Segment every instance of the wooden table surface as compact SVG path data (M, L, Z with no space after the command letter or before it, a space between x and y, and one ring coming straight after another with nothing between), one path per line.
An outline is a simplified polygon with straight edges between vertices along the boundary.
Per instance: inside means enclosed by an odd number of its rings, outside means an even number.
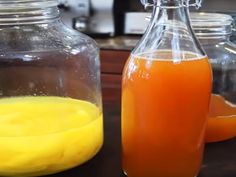
M122 174L121 165L121 158L120 153L121 149L120 125L120 110L111 105L105 105L104 115L105 133L105 140L104 145L102 149L93 159L81 166L65 172L53 175L47 177L126 177ZM229 141L218 143L207 144L205 149L204 162L200 173L198 177L236 177L236 139L234 139Z

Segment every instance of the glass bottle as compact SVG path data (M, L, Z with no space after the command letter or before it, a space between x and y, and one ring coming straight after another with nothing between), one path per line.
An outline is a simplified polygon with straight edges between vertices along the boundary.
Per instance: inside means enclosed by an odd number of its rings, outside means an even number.
M143 37L131 54L124 69L122 85L122 140L123 162L123 169L126 175L130 177L195 177L198 173L201 165L204 146L204 140L212 83L212 77L211 68L206 55L202 49L194 34L190 24L188 8L191 5L188 0L154 0L153 3L154 8L150 24ZM195 4L199 5L198 0Z
M56 0L0 0L0 176L39 176L59 172L80 165L93 157L99 150L103 142L102 106L101 99L100 76L99 50L94 41L88 37L76 31L66 28L60 20L59 13Z
M191 13L191 17L192 25L194 29L196 35L207 54L210 62L212 66L213 74L213 88L210 107L209 116L209 121L206 140L208 142L213 142L218 141L225 140L229 138L235 137L236 133L234 124L236 123L236 69L236 45L230 41L230 37L232 33L233 18L229 15L213 13ZM226 118L228 119L221 119Z

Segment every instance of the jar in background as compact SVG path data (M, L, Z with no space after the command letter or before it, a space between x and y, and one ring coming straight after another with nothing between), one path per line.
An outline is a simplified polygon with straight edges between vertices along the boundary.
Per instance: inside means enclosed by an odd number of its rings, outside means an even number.
M210 119L209 119L206 137L206 142L212 142L224 140L235 137L236 136L234 124L231 122L236 122L236 55L236 45L230 41L230 37L232 33L232 28L233 18L229 15L213 13L191 13L192 26L193 26L195 33L201 44L205 50L210 60L212 66L213 72L213 90L211 100L209 115ZM226 118L228 119L221 119Z
M192 25L194 29L196 35L207 54L209 58L212 65L214 78L213 87L213 93L222 95L224 97L228 100L232 102L236 103L236 45L230 41L230 37L232 33L232 24L233 20L231 16L229 15L213 13L191 13L191 17Z
M0 0L0 117L0 176L39 176L54 173L68 169L84 163L95 155L101 147L103 140L102 108L100 82L100 73L99 50L93 40L86 36L78 32L69 29L64 26L59 17L59 13L56 0Z

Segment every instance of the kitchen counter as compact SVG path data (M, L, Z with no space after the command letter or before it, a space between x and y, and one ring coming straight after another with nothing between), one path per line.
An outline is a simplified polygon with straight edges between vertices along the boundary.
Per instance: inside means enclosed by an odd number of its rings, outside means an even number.
M135 47L137 43L140 39L142 37L134 36L117 36L119 37L107 38L95 38L96 42L97 42L99 47L103 50L125 50L130 51Z
M114 106L110 105L105 105L104 115L105 133L105 141L104 145L102 149L95 158L81 166L65 172L53 175L47 176L48 177L126 177L122 174L121 165L121 151L120 122L120 110ZM201 171L198 177L236 177L236 138L232 140L219 143L214 143L206 145L204 160Z

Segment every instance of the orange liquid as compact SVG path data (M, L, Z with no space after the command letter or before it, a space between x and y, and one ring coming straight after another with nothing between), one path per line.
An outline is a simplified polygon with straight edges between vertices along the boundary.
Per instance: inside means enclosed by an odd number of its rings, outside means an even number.
M196 176L200 168L204 146L204 138L211 91L211 84L212 80L211 69L207 58L194 59L193 54L183 54L186 59L191 58L190 60L183 60L180 62L173 62L170 52L159 52L156 60L148 60L144 58L139 58L131 57L128 61L123 74L122 111L122 138L123 160L123 169L129 177L192 177Z
M208 123L205 139L207 143L212 142L216 142L223 141L236 137L236 105L233 104L225 100L223 96L217 95L212 94L211 98Z

